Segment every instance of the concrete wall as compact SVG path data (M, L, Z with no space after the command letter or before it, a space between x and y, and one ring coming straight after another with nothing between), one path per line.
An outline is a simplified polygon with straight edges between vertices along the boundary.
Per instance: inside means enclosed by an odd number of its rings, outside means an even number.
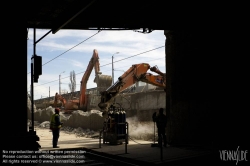
M146 116L143 114L147 114L150 112L157 110L161 107L165 108L166 102L165 104L166 98L166 93L162 90L150 90L145 92L127 93L122 93L117 96L115 100L116 103L118 103L126 110L129 117L136 115L142 116L140 118L140 120L146 121L150 119ZM99 110L98 104L100 101L100 95L99 95L95 93L89 93L88 98L88 105L87 107L88 111L93 110ZM42 109L48 107L48 104L46 103L49 99L48 98L44 98L44 99L35 100L34 102L35 104L37 109L41 108ZM70 94L63 94L63 95L66 99L69 98Z
M130 93L125 94L121 94L118 96L117 96L115 101L121 105L126 111L127 117L130 117L137 116L138 120L141 121L152 121L152 115L154 112L159 110L160 107L165 108L166 102L166 93L162 90L157 90L153 91L154 90L150 91L134 93L128 94Z
M37 108L38 110L38 108L43 109L47 108L48 106L52 106L52 105L54 101L54 95L46 98L42 98L37 100L34 100L34 102ZM80 91L78 91L74 92L65 94L60 94L67 100L69 100L75 98L79 98L80 94ZM88 94L96 94L98 93L96 89L97 88L93 88L91 89L87 89L86 92ZM59 102L60 104L60 101Z

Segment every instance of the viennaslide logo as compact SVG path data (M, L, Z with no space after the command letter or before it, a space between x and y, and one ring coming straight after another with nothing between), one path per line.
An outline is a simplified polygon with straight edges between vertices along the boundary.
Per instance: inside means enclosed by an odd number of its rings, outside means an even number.
M243 162L248 161L247 158L247 156L248 150L241 150L239 146L238 146L236 150L219 150L220 154L220 159L223 161L235 161L237 166L238 162L245 161Z

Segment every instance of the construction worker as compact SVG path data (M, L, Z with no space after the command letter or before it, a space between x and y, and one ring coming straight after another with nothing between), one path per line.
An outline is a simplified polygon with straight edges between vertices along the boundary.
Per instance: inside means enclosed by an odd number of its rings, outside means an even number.
M58 141L60 133L60 129L63 123L61 122L59 113L60 111L60 109L59 108L55 108L55 113L51 116L50 121L50 128L52 131L53 138L52 140L53 148L59 148L59 146L57 146Z
M155 111L155 113L154 113L152 117L153 117L153 121L157 123L156 124L158 129L158 143L161 148L162 145L162 140L163 138L164 146L165 147L167 147L167 143L165 130L166 128L167 122L167 118L165 114L163 114L163 108L161 108L159 109L159 113L157 116Z

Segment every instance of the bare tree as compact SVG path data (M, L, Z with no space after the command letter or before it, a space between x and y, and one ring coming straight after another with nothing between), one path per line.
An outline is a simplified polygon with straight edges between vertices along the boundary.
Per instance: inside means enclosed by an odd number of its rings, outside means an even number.
M75 74L74 70L70 72L70 78L69 89L71 93L74 92L75 92L76 88L76 83Z

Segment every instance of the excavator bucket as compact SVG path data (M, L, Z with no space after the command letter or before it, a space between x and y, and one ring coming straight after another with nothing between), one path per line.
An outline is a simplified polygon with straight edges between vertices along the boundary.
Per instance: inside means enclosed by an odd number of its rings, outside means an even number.
M97 90L100 92L104 91L109 87L111 86L112 82L112 76L108 75L97 74L94 80L94 81L97 85Z

